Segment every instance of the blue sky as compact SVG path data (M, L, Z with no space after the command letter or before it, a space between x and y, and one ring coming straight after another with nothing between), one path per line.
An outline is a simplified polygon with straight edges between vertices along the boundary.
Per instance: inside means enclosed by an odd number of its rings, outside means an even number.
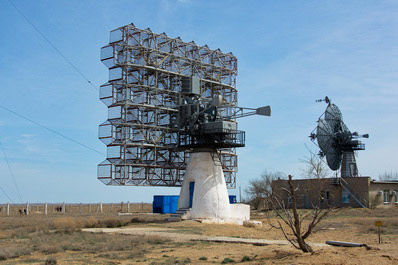
M108 43L110 30L132 22L139 28L150 28L155 32L165 32L172 37L180 36L185 42L193 40L200 45L207 44L211 48L233 53L238 59L238 78L239 102L241 106L256 107L270 104L274 110L271 118L253 116L240 120L239 127L246 131L246 147L239 149L239 169L237 186L245 187L250 179L258 176L265 170L275 170L299 176L301 165L299 160L308 154L304 144L315 148L308 138L325 106L314 101L327 95L342 109L345 122L351 130L370 134L370 139L365 141L367 150L359 153L358 166L361 175L376 177L384 171L398 171L398 144L396 137L398 114L398 3L394 1L203 1L196 0L130 1L32 1L12 0L15 4L44 35L98 87L107 81L108 71L99 60L100 48ZM105 153L106 148L98 139L98 125L107 119L107 109L98 98L98 94L23 18L8 1L0 1L0 67L1 93L0 104ZM96 166L105 158L0 109L0 140L4 146L24 201L37 202L108 202L112 201L151 202L153 194L178 194L178 188L126 187L107 187L96 179ZM0 153L0 172L1 186L15 202L19 200L4 158ZM0 203L9 200L0 193ZM230 190L231 194L236 194L238 190Z

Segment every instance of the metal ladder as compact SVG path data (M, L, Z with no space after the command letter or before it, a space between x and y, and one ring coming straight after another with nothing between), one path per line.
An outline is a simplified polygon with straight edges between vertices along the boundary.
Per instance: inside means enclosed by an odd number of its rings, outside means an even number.
M367 201L355 192L354 191L349 185L346 180L343 179L345 178L338 178L339 180L340 185L344 188L357 203L363 208L367 208Z

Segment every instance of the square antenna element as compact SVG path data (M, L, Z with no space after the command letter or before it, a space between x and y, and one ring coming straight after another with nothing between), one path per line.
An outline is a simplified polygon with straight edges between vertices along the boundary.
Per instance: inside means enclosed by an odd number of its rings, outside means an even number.
M258 115L267 116L271 116L271 107L269 106L265 106L263 107L257 108L256 110L256 114Z
M194 94L199 95L200 93L200 78L196 76L191 76L187 77L182 77L182 93Z

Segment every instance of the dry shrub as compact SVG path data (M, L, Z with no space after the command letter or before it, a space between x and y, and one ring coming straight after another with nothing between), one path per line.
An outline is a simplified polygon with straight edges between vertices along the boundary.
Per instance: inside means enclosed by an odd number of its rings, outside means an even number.
M146 236L142 239L146 240L146 243L153 245L154 244L164 244L170 242L171 242L170 239L165 238L160 236Z
M10 235L8 233L1 231L0 232L0 239L4 239L8 237Z
M85 219L83 227L84 226L86 228L94 228L98 227L98 219L97 219L93 217L89 217Z
M18 247L8 247L4 248L1 248L0 251L0 261L2 260L6 260L10 258L16 258L21 256L30 255L32 254L32 250L30 248Z
M45 265L56 265L57 264L57 260L54 258L47 258L46 262L45 260Z
M11 251L7 248L3 248L5 249L0 249L0 261L6 260L10 258L11 256L12 258L12 254Z
M47 245L41 245L38 250L42 253L45 254L54 254L56 253L63 252L63 249L58 245L49 244Z
M128 224L128 220L127 222L125 221L123 222L122 220L118 219L105 219L107 220L100 221L99 224L101 227L105 226L107 228L111 228L120 227L124 226Z
M115 218L97 219L92 217L86 220L85 220L81 226L81 227L90 228L99 228L103 227L110 228L121 227L126 225L130 223L131 222L127 219Z
M60 217L62 218L57 218L53 220L52 225L53 228L57 230L74 230L80 228L81 228L81 224L77 220L70 217Z

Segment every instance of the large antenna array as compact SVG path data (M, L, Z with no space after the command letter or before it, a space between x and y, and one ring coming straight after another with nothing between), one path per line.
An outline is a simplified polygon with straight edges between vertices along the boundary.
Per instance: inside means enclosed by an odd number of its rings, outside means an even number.
M267 116L272 114L269 106L256 109L238 107L236 83L237 67L237 58L231 53L224 53L219 50L211 50L207 45L199 46L194 42L184 42L179 38L170 38L165 33L157 34L148 29L140 29L131 24L111 31L109 44L101 48L101 60L109 69L109 81L100 87L100 98L108 108L108 120L99 126L99 139L107 145L107 159L98 165L98 177L104 184L112 185L181 186L190 149L195 148L209 148L216 149L222 166L227 187L235 187L237 167L236 147L244 146L245 132L237 129L236 118L257 114Z

